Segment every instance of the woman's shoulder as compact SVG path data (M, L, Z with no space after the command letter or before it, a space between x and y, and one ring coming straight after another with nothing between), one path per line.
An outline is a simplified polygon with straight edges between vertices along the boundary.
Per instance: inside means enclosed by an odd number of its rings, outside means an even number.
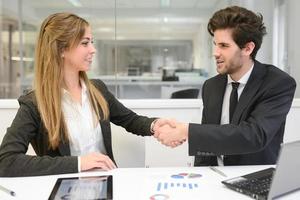
M18 99L18 101L21 107L22 104L24 104L30 107L36 107L37 105L34 91L29 91L29 92L23 95L21 95Z
M102 80L98 79L90 79L91 82L98 90L103 91L107 90L107 88L105 84Z

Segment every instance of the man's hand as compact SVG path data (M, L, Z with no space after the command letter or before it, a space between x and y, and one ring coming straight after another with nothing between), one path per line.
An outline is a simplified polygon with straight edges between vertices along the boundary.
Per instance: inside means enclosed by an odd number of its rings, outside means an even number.
M161 143L167 146L174 147L180 145L184 142L185 142L188 136L188 124L182 123L180 123L173 119L158 119L155 124L153 129L154 131L154 137L158 139Z
M169 126L171 128L176 128L177 121L173 119L167 119L161 118L156 120L153 128L154 134L153 136L156 138L158 138L158 137L160 133L159 129L164 126Z

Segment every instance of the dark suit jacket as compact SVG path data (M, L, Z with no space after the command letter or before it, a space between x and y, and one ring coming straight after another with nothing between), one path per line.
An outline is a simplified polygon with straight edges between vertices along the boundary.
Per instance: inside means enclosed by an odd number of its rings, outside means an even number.
M189 124L189 155L196 155L195 162L195 166L212 165L217 165L217 160L215 155L224 155L224 165L246 165L269 164L275 164L277 159L281 144L283 140L286 117L292 102L296 86L295 80L287 74L274 66L260 63L255 61L253 70L245 87L239 99L231 124L220 125L223 98L227 81L227 75L218 75L206 81L203 86L202 91L203 109L202 124Z
M42 175L68 173L74 173L78 172L77 156L70 156L69 144L63 141L60 143L58 149L53 150L48 147L48 136L41 120L34 96L34 91L28 94L20 97L19 100L20 107L12 123L11 127L9 127L0 147L0 176L23 176ZM110 122L123 127L128 131L141 136L151 135L150 130L150 126L153 120L144 116L140 116L128 109L119 102L107 89L104 83L99 80L94 80L93 83L102 93L109 105L110 116L108 121L100 121L104 142L108 156L114 161L111 140L111 133ZM37 155L37 156L24 155L27 151L29 143L31 143Z

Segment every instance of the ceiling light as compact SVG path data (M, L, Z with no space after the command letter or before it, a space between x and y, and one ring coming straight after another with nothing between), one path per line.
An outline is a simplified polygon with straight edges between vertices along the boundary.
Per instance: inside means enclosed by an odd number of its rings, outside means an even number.
M23 57L22 60L25 61L32 62L35 60L33 58L29 57ZM11 60L16 61L21 61L21 58L17 56L13 56L12 55Z
M170 7L170 0L160 0L160 6L164 8L169 7Z
M101 27L95 30L98 30L96 31L103 32L112 32L115 30L113 28L107 27Z
M73 6L78 7L82 7L82 5L80 1L81 0L69 0L67 1L73 5Z

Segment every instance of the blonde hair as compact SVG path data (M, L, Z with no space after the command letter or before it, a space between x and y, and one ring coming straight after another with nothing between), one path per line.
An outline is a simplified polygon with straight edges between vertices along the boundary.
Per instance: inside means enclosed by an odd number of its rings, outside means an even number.
M68 133L65 121L63 116L61 100L62 96L63 74L63 59L61 56L64 50L74 48L77 46L84 35L85 29L90 25L86 20L70 13L57 13L51 15L45 19L41 26L36 46L35 57L35 68L34 87L37 104L41 117L43 123L48 133L49 147L53 149L57 148L61 140L69 141ZM101 119L107 119L109 115L109 111L107 103L100 91L91 83L84 71L79 72L80 77L85 83L89 94L89 98L94 112L94 116L98 122Z

